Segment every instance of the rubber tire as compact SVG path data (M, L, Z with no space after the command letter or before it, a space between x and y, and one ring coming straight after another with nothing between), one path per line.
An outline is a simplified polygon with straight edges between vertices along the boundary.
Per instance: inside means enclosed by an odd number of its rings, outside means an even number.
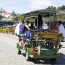
M61 49L62 45L59 45L59 49Z
M56 61L56 58L52 58L51 60L52 62Z
M21 54L20 48L18 51L18 54Z

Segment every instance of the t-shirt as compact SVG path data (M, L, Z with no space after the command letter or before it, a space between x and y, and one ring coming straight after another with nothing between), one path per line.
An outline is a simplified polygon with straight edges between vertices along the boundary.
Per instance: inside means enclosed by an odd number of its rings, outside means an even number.
M65 29L63 25L61 24L59 27L59 33L62 33L63 34L64 40L65 42Z
M64 27L61 23L58 30L59 30L59 33L63 33L64 31Z
M15 29L15 34L19 35L19 31L20 23L18 24L17 25Z
M31 33L28 31L26 31L26 39L30 39L31 37Z
M19 34L23 34L25 31L25 24L21 24L23 25L20 25L19 30Z

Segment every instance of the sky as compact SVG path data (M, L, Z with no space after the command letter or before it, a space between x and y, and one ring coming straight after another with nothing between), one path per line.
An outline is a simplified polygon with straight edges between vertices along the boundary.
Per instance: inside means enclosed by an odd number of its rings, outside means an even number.
M30 12L35 10L44 9L48 7L49 6L53 6L57 7L60 6L65 5L65 0L0 0L0 9L2 7L4 9L9 12L15 11L16 13L20 13L21 14Z

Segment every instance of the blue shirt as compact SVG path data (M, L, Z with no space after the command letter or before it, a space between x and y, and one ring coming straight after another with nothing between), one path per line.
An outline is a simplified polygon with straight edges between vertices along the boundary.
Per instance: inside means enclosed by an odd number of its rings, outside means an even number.
M25 31L25 24L21 24L23 25L20 25L19 30L19 34L23 34Z
M31 33L28 31L26 31L26 39L30 39L31 37Z

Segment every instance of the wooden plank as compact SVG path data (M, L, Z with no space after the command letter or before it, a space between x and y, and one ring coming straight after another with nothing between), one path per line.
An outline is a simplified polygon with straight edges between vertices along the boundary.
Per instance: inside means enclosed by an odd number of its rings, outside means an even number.
M53 38L57 39L59 35L58 33L46 32L39 32L38 35L39 38Z

